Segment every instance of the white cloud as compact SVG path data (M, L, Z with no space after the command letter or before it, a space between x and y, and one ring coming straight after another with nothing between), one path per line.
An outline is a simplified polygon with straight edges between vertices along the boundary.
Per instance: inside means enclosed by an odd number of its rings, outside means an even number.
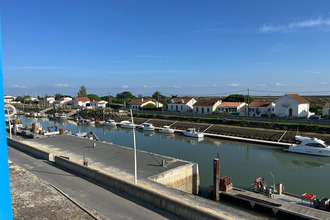
M20 88L18 89L29 88L27 86L23 85L11 85L12 88Z
M317 74L322 74L322 72L316 71L308 71L308 73Z
M330 83L326 82L322 82L319 84L324 85L328 85Z
M258 29L258 32L261 33L265 33L284 32L293 32L303 28L313 28L326 27L330 26L330 18L324 18L320 17L316 19L309 19L302 21L297 22L293 22L289 24L285 25L281 25L277 26L269 25L264 24L263 26Z
M55 87L62 88L73 87L67 84L57 84L55 85L53 86Z
M240 85L235 83L231 83L227 85L229 86L227 87L238 87Z
M129 86L128 85L125 85L121 86L121 88L129 88Z
M284 86L284 84L279 82L276 82L275 85L278 86Z
M268 85L264 84L258 84L255 86L262 87L266 87Z
M173 88L181 88L181 86L177 85L172 85Z

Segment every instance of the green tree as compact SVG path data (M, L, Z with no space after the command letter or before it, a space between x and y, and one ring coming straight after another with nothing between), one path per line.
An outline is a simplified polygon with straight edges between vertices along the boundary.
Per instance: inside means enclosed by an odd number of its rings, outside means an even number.
M156 106L154 104L150 103L149 103L142 108L156 108Z
M122 100L128 102L136 97L134 95L133 96L131 92L127 91L124 92L120 93L119 92L116 96L116 97L118 100Z
M249 103L253 102L254 99L250 96L239 94L233 94L231 95L230 95L224 99L223 98L223 102L244 102Z
M168 102L170 98L167 97L163 95L158 91L156 91L152 96L153 99L160 102L161 103L165 105L167 105Z
M20 102L23 103L24 102L24 98L21 96L17 96L15 100Z
M55 100L60 100L64 95L60 93L56 93L55 95L54 93Z
M100 101L101 99L98 95L94 94L88 94L87 97L91 100L95 100Z
M85 86L81 86L79 92L78 93L78 97L87 97L87 91Z

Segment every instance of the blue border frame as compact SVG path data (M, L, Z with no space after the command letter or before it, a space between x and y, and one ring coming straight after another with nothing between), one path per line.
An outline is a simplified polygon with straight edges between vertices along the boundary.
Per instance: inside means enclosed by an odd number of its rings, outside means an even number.
M1 19L0 22L0 100L0 115L0 188L1 192L0 201L0 218L5 220L9 219L13 219L12 207L11 200L9 173L8 158L7 143L6 126L5 122L4 101L3 80L2 67L2 63L1 30Z

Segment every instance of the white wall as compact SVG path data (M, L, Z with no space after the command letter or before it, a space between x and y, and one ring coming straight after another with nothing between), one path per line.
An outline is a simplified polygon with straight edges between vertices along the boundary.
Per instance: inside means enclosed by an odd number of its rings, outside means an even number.
M307 117L309 113L309 103L306 103L300 104L294 99L288 96L284 96L275 102L275 115L279 117L288 117L289 115L289 110L291 107L292 111L292 117Z

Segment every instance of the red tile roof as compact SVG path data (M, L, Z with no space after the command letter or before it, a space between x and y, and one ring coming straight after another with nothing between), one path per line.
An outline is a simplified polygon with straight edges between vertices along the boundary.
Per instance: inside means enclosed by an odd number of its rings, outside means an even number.
M220 104L219 107L237 107L243 103L245 102L224 102Z
M299 95L297 94L286 94L291 97L300 103L300 104L309 103L308 101Z
M330 108L330 103L326 103L323 108Z
M189 102L192 98L183 98L175 97L177 98L172 98L169 102L169 104L185 104ZM173 99L173 103L172 101ZM183 99L183 103L182 101Z
M199 100L193 105L196 106L213 106L219 101L217 100Z
M76 101L87 102L91 100L87 97L77 97L76 99L78 100Z
M273 102L253 102L249 104L249 107L267 107Z

